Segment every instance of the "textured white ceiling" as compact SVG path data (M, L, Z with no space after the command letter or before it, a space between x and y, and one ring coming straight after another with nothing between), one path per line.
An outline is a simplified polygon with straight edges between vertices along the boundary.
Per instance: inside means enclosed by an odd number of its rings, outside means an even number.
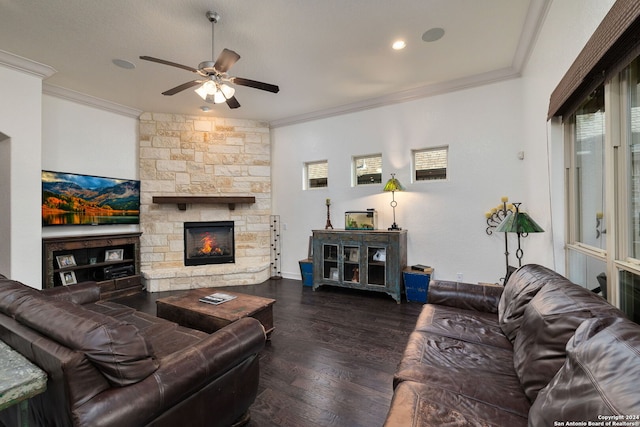
M232 75L280 85L280 93L275 94L237 86L236 96L243 107L231 111L225 104L212 106L212 115L263 120L278 124L381 104L517 74L533 42L549 0L216 0L0 0L0 49L53 67L57 72L45 80L46 85L61 87L143 111L198 114L203 101L190 89L170 97L162 96L161 92L193 79L195 75L185 70L140 60L139 56L146 55L184 64L196 68L201 61L212 60L211 25L205 15L208 10L216 11L223 17L215 27L215 57L225 47L237 51L242 57L229 71ZM443 27L447 33L439 42L423 43L421 35L431 27ZM133 70L121 69L111 62L117 58L132 61L137 67ZM398 38L406 39L407 47L401 51L391 50L391 43Z

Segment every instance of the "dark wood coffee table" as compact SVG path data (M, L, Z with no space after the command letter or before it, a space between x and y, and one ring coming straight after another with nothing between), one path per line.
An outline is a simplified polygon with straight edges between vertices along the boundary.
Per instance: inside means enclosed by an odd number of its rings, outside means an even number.
M162 298L157 300L157 316L176 323L183 326L199 330L208 333L214 332L233 322L245 317L252 317L260 321L269 337L274 329L272 307L276 300L267 298L227 291L228 290L218 291L214 288L203 288L190 290L180 295ZM199 299L216 292L221 292L237 296L236 298L218 305L200 302Z

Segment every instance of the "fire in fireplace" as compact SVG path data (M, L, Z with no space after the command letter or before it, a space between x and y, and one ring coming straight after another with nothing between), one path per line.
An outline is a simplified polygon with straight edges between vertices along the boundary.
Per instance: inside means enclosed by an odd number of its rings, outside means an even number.
M234 221L216 221L214 222L184 222L184 264L188 266L212 264L231 263L235 263L234 244Z

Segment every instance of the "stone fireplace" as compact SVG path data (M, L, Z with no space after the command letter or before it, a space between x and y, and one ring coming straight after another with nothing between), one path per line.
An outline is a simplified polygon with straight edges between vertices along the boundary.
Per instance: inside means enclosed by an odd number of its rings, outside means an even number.
M231 263L235 263L234 232L234 221L215 221L213 222L188 222L184 223L184 262L185 266L216 264Z
M266 123L255 121L153 113L144 113L140 118L141 232L141 269L145 286L150 292L208 287L261 283L270 277L270 224L271 202L270 159L270 133ZM189 251L184 229L186 223L233 223L233 258L216 258L217 263L185 262L185 251ZM222 244L217 251L224 253L229 245L221 235L214 233L217 244ZM221 202L217 199L241 200L234 203ZM213 256L201 257L211 262L217 255ZM182 199L180 203L165 200Z

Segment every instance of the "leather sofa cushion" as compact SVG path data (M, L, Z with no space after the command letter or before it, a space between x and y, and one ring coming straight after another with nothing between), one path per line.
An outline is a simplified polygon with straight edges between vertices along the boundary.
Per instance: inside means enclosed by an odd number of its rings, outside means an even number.
M625 317L619 310L605 301L599 296L577 285L570 282L561 287L544 286L529 303L524 312L520 329L514 344L514 365L529 400L534 401L540 389L545 387L562 366L565 360L567 343L581 323L592 317Z
M428 292L428 302L431 304L453 307L461 309L496 314L503 288L502 286L485 284L481 285L467 283L438 280L433 280L429 283Z
M126 386L137 382L152 374L158 367L152 348L134 326L96 312L89 311L78 305L67 301L41 298L28 298L18 308L15 315L16 320L34 329L71 349L83 352L90 361L96 366L113 386Z
M527 418L502 410L497 406L463 396L455 392L441 388L437 383L426 384L407 381L402 383L395 389L390 409L384 427L415 427L426 426L469 427L510 427L527 426Z
M522 321L522 317L529 302L545 285L558 286L571 282L562 276L555 272L542 266L534 264L528 264L515 271L510 277L502 294L498 307L498 313L500 325L504 333L511 342L514 342L518 333Z
M488 345L507 349L511 351L513 347L511 342L505 337L498 323L497 315L490 313L437 305L431 303L424 306L417 320L414 330L434 333L439 335L446 336L464 341Z
M70 286L59 286L51 288L46 288L40 291L42 295L51 298L66 300L78 304L83 305L95 302L100 300L100 287L96 282L91 281L87 282L83 282Z
M640 394L637 389L640 382L640 337L637 324L622 318L595 318L584 322L578 329L567 345L567 355L565 363L547 387L540 392L529 413L530 426L553 425L554 420L571 421L602 421L604 416L617 416L622 418L608 418L620 422L638 423L638 419L628 419L623 416L638 416L640 405Z
M18 282L7 279L0 279L0 312L1 312L13 318L17 309L24 301L30 298L39 298L40 296L39 292L35 289Z
M520 382L513 367L513 355L511 350L479 343L467 342L452 338L422 331L413 331L410 336L401 361L394 376L394 386L397 387L404 382L411 381L418 383L436 385L438 389L445 390L470 400L480 402L526 418L531 403L522 392Z

